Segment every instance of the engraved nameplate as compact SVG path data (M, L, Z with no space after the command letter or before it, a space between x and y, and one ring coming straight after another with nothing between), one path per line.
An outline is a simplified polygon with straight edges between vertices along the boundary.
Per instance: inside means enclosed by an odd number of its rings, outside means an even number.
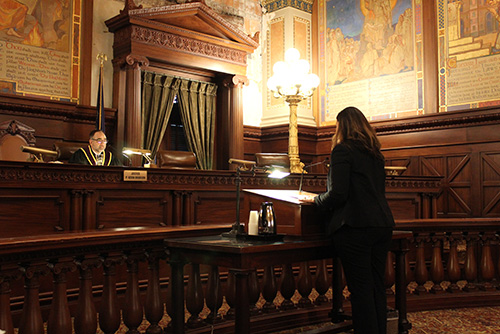
M124 170L124 181L147 181L147 171L145 170Z

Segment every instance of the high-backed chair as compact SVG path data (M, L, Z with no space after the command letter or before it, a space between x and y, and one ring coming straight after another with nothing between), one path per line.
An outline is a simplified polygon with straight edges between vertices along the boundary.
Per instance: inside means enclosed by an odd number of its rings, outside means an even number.
M16 120L11 120L0 123L0 160L19 161L30 161L30 154L22 151L20 146L34 146L36 141L34 133L36 133L34 129Z
M61 162L67 163L75 151L76 151L81 148L86 146L88 144L76 142L70 142L58 141L53 144L53 150L57 152L58 152L57 160Z
M278 166L286 168L290 168L290 163L289 158L287 153L255 153L256 163L257 167L274 166Z
M158 150L156 157L156 163L158 168L188 169L196 169L196 155L192 152L182 151L162 150Z

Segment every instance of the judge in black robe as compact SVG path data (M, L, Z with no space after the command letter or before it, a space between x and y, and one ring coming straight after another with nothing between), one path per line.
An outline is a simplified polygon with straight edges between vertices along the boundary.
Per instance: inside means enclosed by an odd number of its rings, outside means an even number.
M69 163L97 166L121 166L122 164L111 152L104 150L106 149L107 141L106 135L101 131L97 130L93 130L89 135L89 146L81 148L74 153L70 159Z

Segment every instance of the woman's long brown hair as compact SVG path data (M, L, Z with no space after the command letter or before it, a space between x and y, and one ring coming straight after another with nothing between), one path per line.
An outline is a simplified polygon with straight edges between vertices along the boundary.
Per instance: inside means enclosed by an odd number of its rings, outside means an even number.
M381 146L374 129L373 129L364 115L360 110L355 107L347 107L340 112L337 116L337 127L336 132L332 139L332 148L338 144L348 140L353 140L359 142L365 149L378 158L384 160L384 158L380 150Z

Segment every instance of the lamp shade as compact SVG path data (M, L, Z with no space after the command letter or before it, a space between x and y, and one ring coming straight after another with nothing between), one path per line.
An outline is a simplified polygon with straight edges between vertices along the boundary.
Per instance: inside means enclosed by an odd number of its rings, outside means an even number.
M275 97L299 96L305 98L311 96L319 84L319 77L315 74L309 73L310 69L310 65L308 61L304 59L300 59L300 52L294 48L290 48L285 53L285 61L279 61L274 64L273 69L273 75L268 79L267 84L268 89L272 91Z

